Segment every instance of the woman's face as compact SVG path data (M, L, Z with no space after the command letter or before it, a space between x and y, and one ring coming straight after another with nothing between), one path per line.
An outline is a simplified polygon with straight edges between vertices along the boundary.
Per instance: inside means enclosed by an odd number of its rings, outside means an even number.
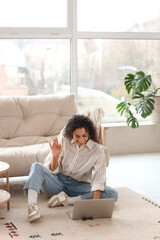
M73 138L76 143L80 148L81 146L86 144L89 138L89 134L86 132L85 128L77 128L73 133Z

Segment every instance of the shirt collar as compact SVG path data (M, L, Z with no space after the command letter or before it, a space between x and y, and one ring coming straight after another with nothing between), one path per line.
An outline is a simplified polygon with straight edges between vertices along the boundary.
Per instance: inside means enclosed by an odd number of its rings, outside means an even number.
M93 143L94 143L90 138L85 145L86 146L91 150L93 147ZM71 141L72 145L74 143L77 145L74 140L73 137Z

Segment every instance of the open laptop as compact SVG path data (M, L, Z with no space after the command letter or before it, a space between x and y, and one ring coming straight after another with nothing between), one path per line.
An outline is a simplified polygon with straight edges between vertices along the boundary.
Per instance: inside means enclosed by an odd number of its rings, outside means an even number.
M110 218L112 217L115 200L114 198L109 198L111 199L91 199L76 201L74 204L73 210L69 211L68 212L69 216L74 220L82 219L83 220L99 218Z

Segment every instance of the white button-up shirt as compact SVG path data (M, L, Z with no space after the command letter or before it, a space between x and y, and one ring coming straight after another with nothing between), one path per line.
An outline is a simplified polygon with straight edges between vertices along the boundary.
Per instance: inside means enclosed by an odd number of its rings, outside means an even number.
M62 137L61 143L62 145L62 151L58 159L58 164L57 168L53 171L51 172L54 174L61 173L67 176L69 176L79 181L81 181L90 182L92 187L92 191L100 190L103 191L106 183L106 162L104 150L103 146L89 139L87 143L84 145L80 147L75 143L73 139L71 141L66 138ZM52 159L52 153L50 153L45 160L44 165L50 169L50 163Z

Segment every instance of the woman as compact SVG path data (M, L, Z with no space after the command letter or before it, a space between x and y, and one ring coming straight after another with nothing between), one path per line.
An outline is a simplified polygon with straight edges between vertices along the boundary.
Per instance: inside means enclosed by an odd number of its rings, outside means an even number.
M52 143L49 143L51 150L51 152L46 159L44 165L36 162L32 165L29 177L24 187L25 192L28 193L28 218L30 222L40 218L40 212L37 203L38 194L40 190L49 196L48 206L53 207L61 205L72 205L77 200L85 199L114 198L116 202L118 198L118 192L112 188L105 185L106 181L106 163L104 150L102 145L99 144L97 138L96 130L91 120L87 116L77 114L72 117L65 126L62 137L59 141L56 137Z

